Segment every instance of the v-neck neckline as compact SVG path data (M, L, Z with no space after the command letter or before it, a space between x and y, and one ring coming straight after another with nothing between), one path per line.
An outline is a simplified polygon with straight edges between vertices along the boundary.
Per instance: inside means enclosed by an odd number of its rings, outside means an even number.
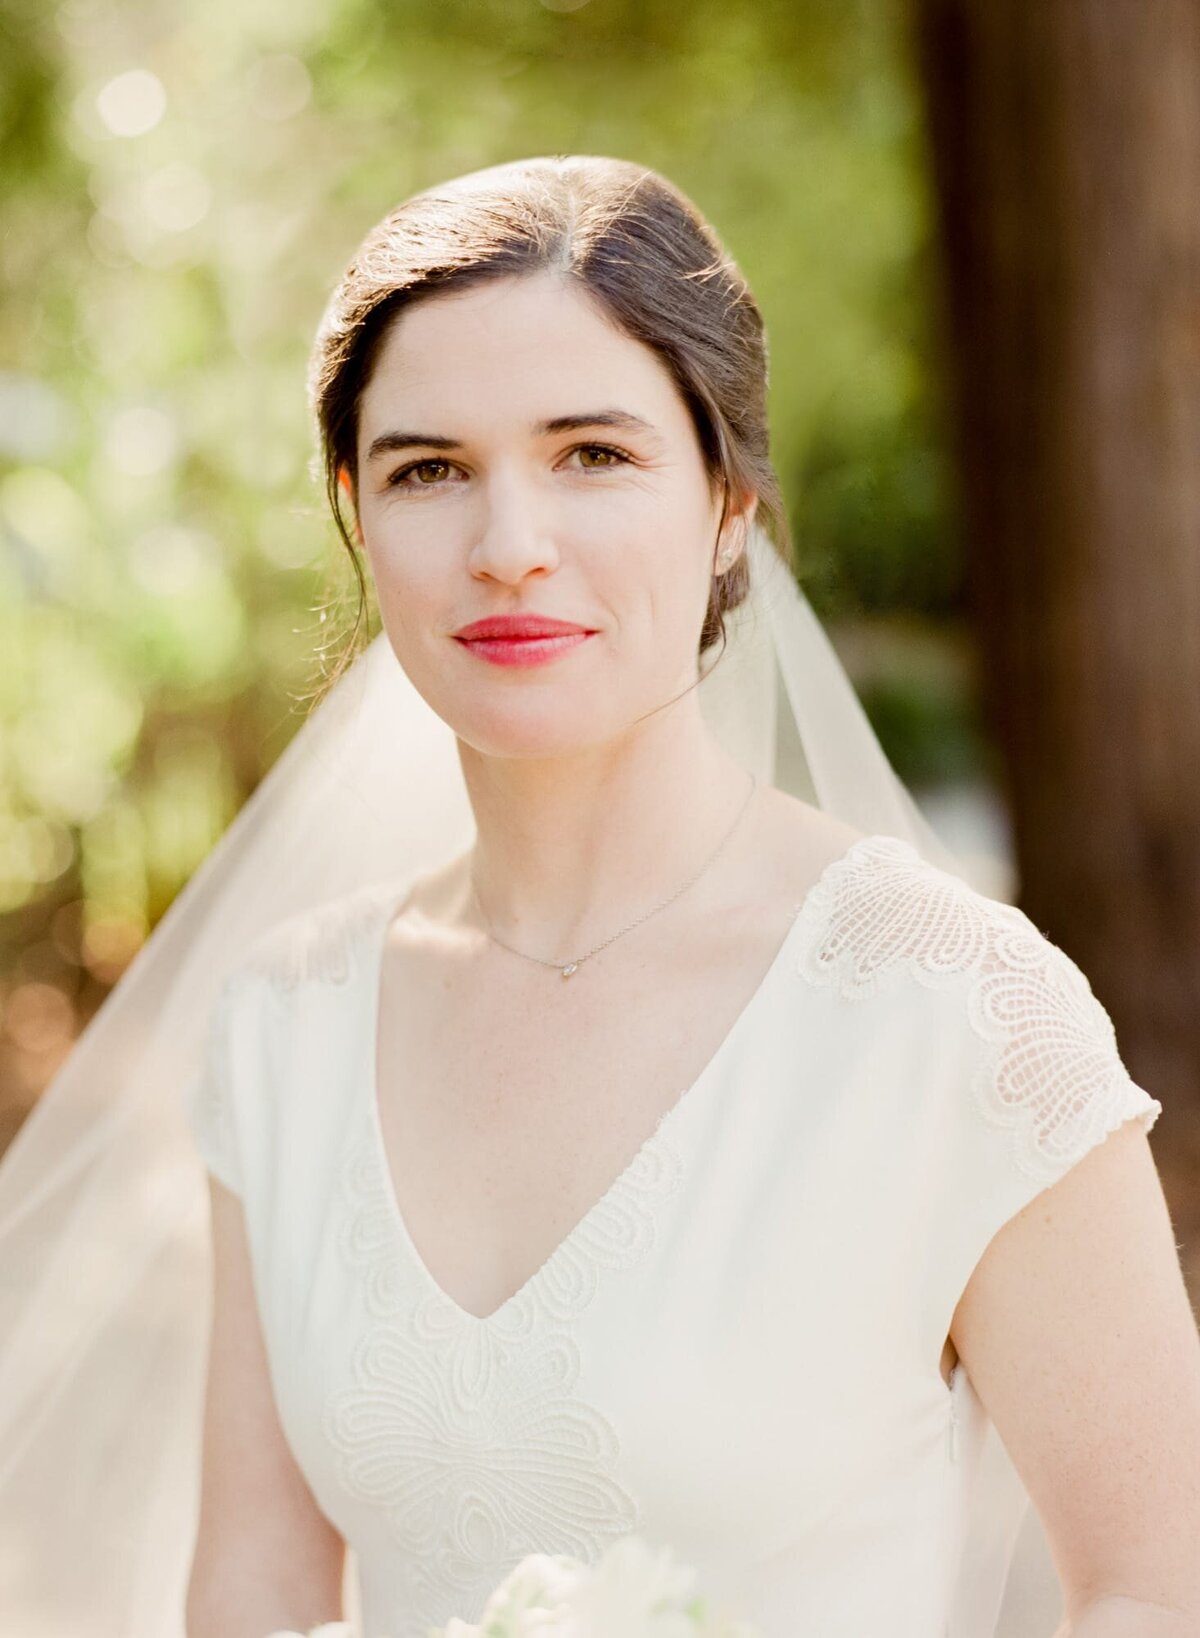
M740 1042L768 992L773 989L788 962L813 909L836 874L848 867L867 844L882 839L876 833L859 836L842 853L829 860L795 906L785 933L766 970L699 1073L666 1110L626 1164L517 1290L485 1316L464 1309L435 1279L413 1241L399 1203L383 1133L379 1093L378 1059L379 1027L382 1011L382 968L387 934L412 885L410 880L384 895L380 917L373 925L362 960L371 996L365 1033L367 1056L365 1075L369 1140L391 1231L429 1293L448 1307L461 1324L483 1331L502 1323L506 1316L530 1299L550 1274L551 1266L570 1252L656 1144L699 1100L699 1094L712 1082Z

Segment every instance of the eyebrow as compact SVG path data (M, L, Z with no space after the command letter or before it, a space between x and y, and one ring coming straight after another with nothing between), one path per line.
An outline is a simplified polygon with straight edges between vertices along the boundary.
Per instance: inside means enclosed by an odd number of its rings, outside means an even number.
M609 427L617 430L655 432L653 424L636 415L619 409L608 409L598 411L555 417L535 424L532 430L536 436L551 436L561 432L596 426ZM455 450L462 447L460 441L443 435L404 431L389 431L378 436L370 444L365 457L368 462L380 455L414 447L423 447L441 450Z

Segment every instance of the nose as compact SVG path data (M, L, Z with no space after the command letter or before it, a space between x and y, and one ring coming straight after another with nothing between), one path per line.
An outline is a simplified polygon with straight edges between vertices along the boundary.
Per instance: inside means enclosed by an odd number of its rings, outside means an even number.
M513 468L492 471L482 491L482 507L478 529L467 559L472 574L514 584L535 570L553 570L559 561L552 530L549 506L537 493L532 481Z

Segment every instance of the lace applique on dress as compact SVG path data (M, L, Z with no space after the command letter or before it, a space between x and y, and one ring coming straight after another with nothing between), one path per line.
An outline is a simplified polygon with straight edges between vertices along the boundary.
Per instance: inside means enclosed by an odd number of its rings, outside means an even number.
M400 895L395 883L372 883L351 893L290 915L253 941L239 967L266 977L275 985L288 993L307 981L344 986L354 970L354 950L358 939Z
M358 939L402 896L395 882L371 883L344 896L292 914L254 936L221 983L210 1014L209 1034L203 1071L188 1096L188 1115L205 1163L223 1183L239 1192L234 1125L227 1060L226 1015L234 993L250 975L264 978L277 990L287 995L308 981L344 986L354 972L354 953Z
M655 1213L682 1182L682 1159L660 1126L602 1198L515 1295L483 1320L468 1314L442 1293L417 1259L398 1216L381 1147L368 1123L343 1162L341 1251L362 1287L370 1322L353 1355L353 1385L336 1391L326 1403L323 1426L347 1492L384 1510L408 1582L407 1597L415 1625L441 1625L450 1612L477 1619L487 1595L518 1559L531 1551L568 1553L590 1563L613 1541L639 1527L641 1507L613 1474L620 1447L613 1424L575 1391L583 1360L570 1324L590 1304L606 1274L632 1268L648 1255L655 1241Z
M1133 1082L1120 1057L1112 1021L1080 967L1017 907L989 898L952 873L931 864L907 841L880 835L859 844L844 866L822 880L806 907L815 935L803 942L797 969L809 983L832 986L846 999L862 998L905 975L931 988L965 982L970 1025L988 1049L973 1086L977 1106L987 1121L1011 1132L1013 1160L1026 1175L1042 1184L1056 1180L1101 1138L1135 1115L1148 1133L1162 1106Z

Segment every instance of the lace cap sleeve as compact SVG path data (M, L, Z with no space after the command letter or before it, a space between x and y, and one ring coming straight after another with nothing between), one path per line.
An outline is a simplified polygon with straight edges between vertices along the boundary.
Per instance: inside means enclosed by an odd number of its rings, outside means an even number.
M1134 1081L1120 1055L1111 1018L1078 965L1019 908L991 898L928 861L905 841L881 836L858 847L849 866L823 888L820 934L808 951L804 972L810 982L834 986L847 1000L894 990L903 1006L905 981L948 993L937 1014L945 1036L929 1041L927 1083L910 1089L923 1137L921 1187L935 1238L929 1254L940 1295L952 1309L987 1244L1003 1224L1130 1118L1149 1133L1162 1105Z
M947 1256L946 1308L952 1312L981 1256L1000 1228L1115 1130L1132 1119L1148 1134L1161 1112L1161 1103L1134 1081L1120 1054L1112 1020L1079 966L1019 909L979 896L985 937L967 995L968 1021L978 1049L967 1103L971 1125L957 1150L964 1157L961 1175L951 1181L951 1241Z
M220 988L210 1011L198 1073L185 1092L184 1105L195 1143L208 1171L226 1187L240 1196L242 1181L236 1153L232 1112L233 1079L230 1070L230 1022L236 975L229 975Z
M990 921L988 946L968 995L970 1022L983 1047L974 1093L981 1116L1008 1133L1012 1165L1038 1190L1058 1179L1090 1149L1129 1118L1137 1118L1147 1133L1161 1112L1161 1104L1134 1082L1120 1055L1112 1020L1074 959L1045 936L1021 910L984 899Z
M271 1075L269 1043L276 1028L285 1027L295 995L309 985L341 990L360 971L354 955L360 935L378 926L379 918L400 895L401 887L390 882L369 885L288 915L252 936L219 987L210 1011L199 1069L184 1097L187 1116L198 1149L209 1171L233 1192L242 1195L263 1141L269 1142L270 1110L279 1090Z

